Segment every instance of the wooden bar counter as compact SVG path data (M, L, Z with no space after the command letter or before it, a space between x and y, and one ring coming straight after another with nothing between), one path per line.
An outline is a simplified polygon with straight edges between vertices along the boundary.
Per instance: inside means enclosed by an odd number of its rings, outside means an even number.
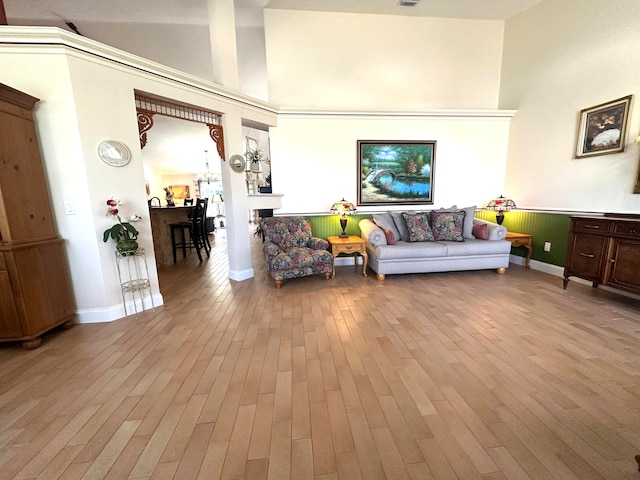
M152 207L149 209L156 263L158 268L166 267L173 264L171 233L170 224L188 220L187 213L190 206L175 206L173 207ZM178 261L182 258L182 253L179 254Z

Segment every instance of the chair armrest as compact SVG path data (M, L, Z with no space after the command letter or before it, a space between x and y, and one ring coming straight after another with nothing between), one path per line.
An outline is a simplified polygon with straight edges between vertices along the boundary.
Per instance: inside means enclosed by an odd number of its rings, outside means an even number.
M307 247L308 247L315 250L327 250L329 249L329 245L328 241L325 240L317 237L311 237L307 243Z
M276 244L272 242L266 241L263 244L263 251L268 259L270 259L276 256L283 251L282 250L277 244Z
M477 218L473 219L474 224L487 224L489 237L488 240L504 240L506 236L507 232L506 227L497 224L492 222Z
M359 222L362 238L369 243L374 246L387 245L386 236L383 230L375 224L372 220L368 219L364 219Z

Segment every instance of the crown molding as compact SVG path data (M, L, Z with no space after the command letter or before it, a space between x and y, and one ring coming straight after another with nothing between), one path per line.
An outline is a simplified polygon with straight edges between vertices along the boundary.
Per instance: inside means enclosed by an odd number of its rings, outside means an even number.
M445 118L449 117L460 118L470 117L475 118L511 118L516 114L517 110L480 109L445 109L423 110L383 110L343 109L322 109L291 107L280 107L278 110L278 116L305 117L388 117L421 118L429 117L438 118Z
M277 114L277 107L239 92L147 59L109 46L86 37L65 31L56 27L8 26L0 26L0 46L5 45L49 47L64 47L114 63L141 71L151 75L175 82L248 106L273 114Z

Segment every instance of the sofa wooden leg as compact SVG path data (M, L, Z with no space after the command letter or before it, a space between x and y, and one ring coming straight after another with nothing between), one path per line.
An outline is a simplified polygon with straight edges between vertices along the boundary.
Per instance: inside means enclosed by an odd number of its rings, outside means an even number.
M497 274L504 275L506 272L506 268L498 268L496 271Z
M276 286L276 288L281 288L282 282L282 280L275 280Z
M383 274L377 274L376 277L378 281L384 281L385 277L385 275Z

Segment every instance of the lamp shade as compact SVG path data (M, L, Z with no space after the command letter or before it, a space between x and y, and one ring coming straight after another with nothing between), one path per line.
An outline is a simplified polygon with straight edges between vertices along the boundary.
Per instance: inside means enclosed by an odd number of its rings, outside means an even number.
M347 201L343 198L342 200L333 204L330 210L331 213L336 214L352 214L356 213L356 208L352 203Z
M515 209L516 205L514 201L501 195L501 196L492 200L487 204L486 209L489 210L493 210L498 212L496 215L496 222L500 225L502 225L504 218L504 211Z
M514 201L501 195L501 196L492 200L487 204L486 209L489 210L506 211L511 210L516 208L516 205Z

